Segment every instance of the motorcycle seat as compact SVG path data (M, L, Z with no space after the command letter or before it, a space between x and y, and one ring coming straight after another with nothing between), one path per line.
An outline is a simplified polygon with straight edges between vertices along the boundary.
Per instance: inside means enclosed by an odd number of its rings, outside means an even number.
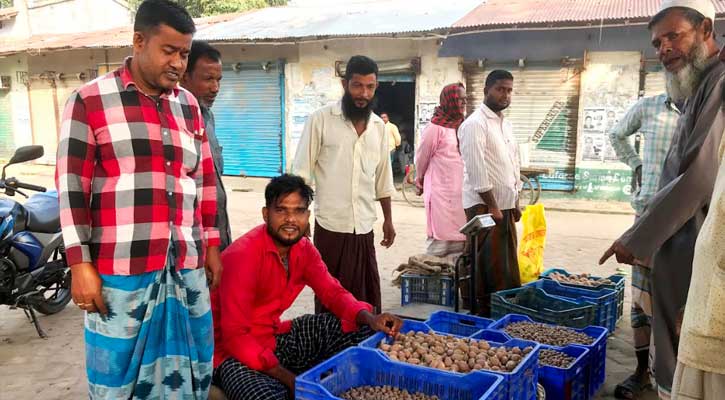
M59 203L56 190L47 192L35 194L28 199L23 205L27 213L26 229L31 232L48 233L55 233L60 231Z

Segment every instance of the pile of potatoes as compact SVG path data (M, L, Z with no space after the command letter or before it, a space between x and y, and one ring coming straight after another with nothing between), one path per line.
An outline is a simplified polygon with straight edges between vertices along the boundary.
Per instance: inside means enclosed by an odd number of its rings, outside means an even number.
M512 337L533 341L552 346L562 347L571 344L577 344L590 345L594 342L594 338L570 328L539 323L522 321L510 324L504 328L504 331Z
M551 279L562 283L573 284L590 287L596 287L603 284L607 284L610 285L614 283L610 280L605 278L592 278L588 273L566 275L555 272L552 272L549 276Z
M566 369L572 365L576 359L564 353L555 350L547 349L541 349L539 352L539 365L543 365L557 367Z
M406 390L388 386L360 386L362 387L353 388L343 393L339 397L346 400L439 400L439 396L429 396L418 392L411 394Z
M474 370L486 370L504 372L512 372L521 362L526 355L532 351L532 347L521 348L517 347L493 347L485 340L478 341L466 338L459 338L448 335L440 335L433 332L427 333L410 331L405 334L398 334L390 344L383 342L378 346L392 360L405 362L454 372L467 373Z

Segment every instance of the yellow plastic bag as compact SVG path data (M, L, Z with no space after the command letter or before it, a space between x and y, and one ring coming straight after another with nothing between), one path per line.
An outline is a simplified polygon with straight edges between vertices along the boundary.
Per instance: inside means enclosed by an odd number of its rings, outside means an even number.
M518 249L518 260L521 282L523 284L531 282L538 279L539 275L543 272L544 262L544 251L546 239L546 223L543 203L527 206L522 214L521 220L523 225L523 231L520 243Z

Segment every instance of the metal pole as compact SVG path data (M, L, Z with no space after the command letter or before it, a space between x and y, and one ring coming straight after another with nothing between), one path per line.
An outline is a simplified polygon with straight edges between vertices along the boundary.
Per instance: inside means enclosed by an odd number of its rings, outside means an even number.
M477 293L476 286L476 281L478 257L478 232L474 232L471 236L471 258L470 267L469 281L470 315L478 315Z
M460 280L459 271L459 267L464 256L459 256L454 266L454 312L459 313L459 278Z

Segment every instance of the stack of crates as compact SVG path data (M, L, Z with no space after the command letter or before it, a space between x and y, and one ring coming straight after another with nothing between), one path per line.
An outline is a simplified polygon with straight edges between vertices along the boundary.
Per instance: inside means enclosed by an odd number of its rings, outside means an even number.
M542 290L549 295L562 298L568 300L582 300L593 305L594 309L594 318L592 325L604 327L608 329L610 334L614 332L617 322L618 305L617 302L617 291L610 289L587 289L576 287L563 285L556 281L549 279L542 279L530 283L525 286L530 287L534 287Z
M537 396L538 366L538 355L539 343L517 339L505 338L501 336L477 336L486 329L469 336L453 335L459 337L468 337L475 340L488 340L491 347L512 347L516 346L522 349L528 347L533 349L530 353L526 354L516 368L512 372L486 371L486 373L501 376L505 394L504 399L511 400L535 400ZM383 333L379 332L362 342L359 347L370 349L385 357L384 353L378 349L379 345L384 342L389 343L393 340ZM421 331L426 333L434 330L425 323L409 320L405 320L400 332L404 334L411 331L417 332ZM467 374L453 373L457 375L468 375L482 373L483 371L474 371ZM434 372L440 372L440 370L427 367L417 367ZM400 365L410 365L397 361L391 361L396 367ZM448 329L457 329L449 325ZM505 341L496 341L503 338ZM482 325L488 322L481 322Z
M572 344L571 346L584 348L588 350L588 354L585 358L586 372L586 392L588 396L593 396L604 384L606 377L606 352L608 332L606 328L595 326L590 326L582 329L573 329L576 331L584 334L592 338L593 342L590 344ZM512 337L503 331L508 325L517 322L536 322L527 316L512 314L501 318L484 331L493 331L498 332L507 337ZM544 343L541 347L546 346ZM574 398L582 398L578 396Z
M605 278L614 283L611 284L602 284L595 287L592 287L560 282L562 285L586 289L610 289L616 291L617 303L617 312L616 321L618 322L622 318L624 311L624 304L625 276L616 274ZM572 274L563 269L557 268L553 268L546 271L540 275L540 278L545 279L551 279L550 275L555 272L567 276ZM591 276L594 279L602 279L601 277Z
M523 315L507 315L496 321L488 319L446 311L433 313L426 322L405 320L399 333L418 332L433 332L474 340L486 340L493 347L506 346L532 349L512 372L479 370L466 373L451 372L392 360L378 347L383 342L389 343L393 340L381 332L373 335L358 346L344 351L297 377L296 384L296 400L329 400L336 399L349 389L364 386L389 386L435 396L442 400L537 400L537 383L544 387L547 398L566 400L589 400L603 385L605 376L607 328L594 326L575 330L593 338L591 344L571 344L560 348L512 337L503 330L510 324L521 321L534 322L530 317ZM539 365L539 353L541 349L550 349L565 353L575 360L566 367Z
M453 277L442 275L433 275L403 274L401 277L401 307L413 303L422 303L446 306L451 307L454 305L455 297Z

